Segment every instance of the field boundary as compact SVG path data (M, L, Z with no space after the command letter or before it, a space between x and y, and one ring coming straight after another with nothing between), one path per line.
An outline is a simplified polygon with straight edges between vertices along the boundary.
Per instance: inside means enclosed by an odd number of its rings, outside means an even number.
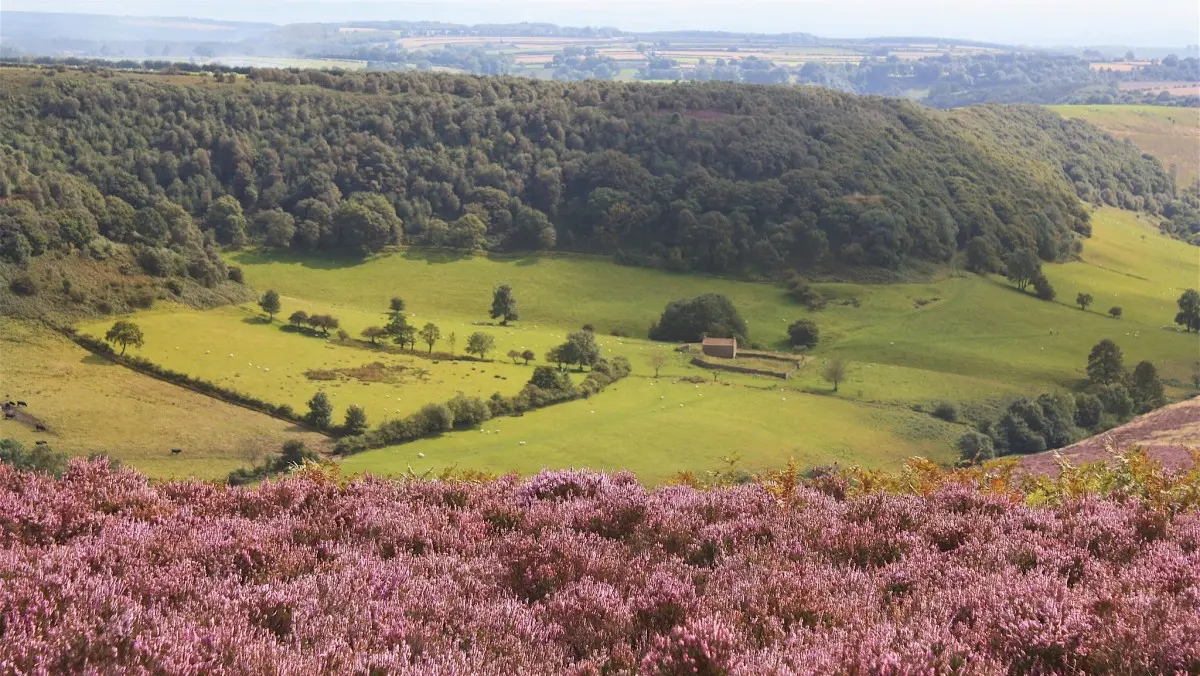
M322 434L329 438L334 438L328 431L314 426L295 414L288 405L276 405L186 374L167 369L144 358L123 356L118 354L106 343L86 334L80 334L70 327L56 327L58 331L80 347L95 355L136 372L222 402L237 406L293 424L310 431Z
M693 357L690 362L693 365L705 369L731 372L743 374L764 376L787 380L799 369L798 363L785 372L773 371L729 364L720 364L703 360L701 357Z

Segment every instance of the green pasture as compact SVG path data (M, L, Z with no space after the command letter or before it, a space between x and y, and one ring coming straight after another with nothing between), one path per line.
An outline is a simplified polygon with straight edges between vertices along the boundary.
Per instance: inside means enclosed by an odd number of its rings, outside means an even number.
M232 470L259 462L265 453L275 452L288 439L300 439L316 451L329 445L324 437L267 416L222 402L134 372L93 355L45 327L11 319L0 319L0 392L6 399L27 401L25 411L41 420L50 430L43 434L24 424L8 420L0 421L0 437L17 439L30 447L42 439L57 451L78 455L102 451L156 478L179 478L222 479ZM172 447L184 449L180 455L171 454Z
M284 296L281 317L269 325L253 304L203 312L166 306L134 316L148 342L137 352L161 364L300 410L318 388L330 394L339 420L349 403L366 407L372 425L461 392L478 396L518 391L533 367L514 364L503 355L509 350L533 349L540 359L570 331L592 323L607 356L624 355L634 364L634 376L595 398L488 423L485 432L461 432L350 458L346 469L384 473L451 466L499 471L578 466L633 469L654 482L683 469L707 469L723 456L738 452L745 467L770 467L792 457L805 464L838 461L892 467L909 454L950 459L950 442L966 428L943 423L924 413L940 400L959 403L968 418L989 414L1016 396L1075 386L1084 376L1087 352L1099 339L1112 338L1124 349L1128 364L1149 358L1180 394L1200 353L1200 339L1172 327L1176 297L1200 278L1197 249L1168 238L1129 213L1103 208L1094 216L1094 233L1079 261L1045 267L1059 297L1049 304L1015 290L1004 279L949 272L928 282L885 285L817 284L831 304L813 314L789 299L781 286L621 266L599 257L573 255L473 256L410 248L355 262L245 251L228 256L257 290L275 289ZM783 349L788 323L805 316L819 323L823 340L793 380L727 374L712 382L711 373L689 365L688 356L645 339L647 329L670 300L708 292L730 296L748 322L752 340L768 348ZM492 363L450 362L365 350L284 329L281 319L296 310L334 314L351 334L381 323L390 297L405 298L411 324L437 323L444 336L456 332L460 354L471 331L489 332L497 341ZM393 382L370 382L354 376L314 382L306 371L355 369L377 362L403 369ZM494 286L512 284L522 318L505 328L487 318ZM836 394L821 376L823 365L836 356L850 361L849 375ZM656 383L646 359L658 350L671 356ZM1091 293L1096 300L1086 313L1073 304L1077 292ZM83 325L80 330L101 336L111 320ZM1106 316L1113 304L1124 308L1120 320ZM688 375L706 378L703 385L679 380ZM634 337L610 336L615 327Z
M798 393L781 388L759 389L724 383L695 384L633 376L592 399L568 403L515 418L489 420L477 431L460 432L352 456L343 462L344 471L395 474L457 467L490 471L532 473L544 467L631 470L647 483L661 483L680 471L702 472L721 466L724 457L740 457L739 466L753 470L779 467L790 458L804 465L840 463L896 468L903 459L917 454L946 462L952 459L951 443L966 428L902 410L862 405L835 398Z

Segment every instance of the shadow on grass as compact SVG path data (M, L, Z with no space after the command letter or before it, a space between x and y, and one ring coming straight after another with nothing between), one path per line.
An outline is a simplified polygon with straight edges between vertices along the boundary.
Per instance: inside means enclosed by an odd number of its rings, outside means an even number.
M258 315L243 317L242 322L253 325L267 325L273 323L269 318Z
M81 363L90 365L111 366L117 366L117 364L96 354L90 353L81 359Z
M339 254L299 254L291 252L264 250L242 250L231 255L231 260L238 265L259 265L271 263L285 263L298 264L306 268L318 270L336 270L354 267L369 261L369 258Z

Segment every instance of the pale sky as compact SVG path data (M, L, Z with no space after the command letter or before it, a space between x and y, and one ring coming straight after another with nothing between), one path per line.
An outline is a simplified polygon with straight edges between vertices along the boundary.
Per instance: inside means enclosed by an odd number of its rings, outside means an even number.
M695 29L770 32L803 32L832 37L907 36L938 36L1040 46L1085 45L1182 46L1200 44L1200 0L932 0L378 0L1 0L3 10L64 11L151 16L180 16L279 23L362 20L437 20L461 23L503 23L521 21L540 21L574 26L607 25L629 30Z

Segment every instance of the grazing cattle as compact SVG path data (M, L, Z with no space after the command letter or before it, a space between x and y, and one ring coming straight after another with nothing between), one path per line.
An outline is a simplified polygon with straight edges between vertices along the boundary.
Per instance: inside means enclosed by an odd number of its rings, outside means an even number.
M38 423L39 424L35 424L35 430L39 432L46 432L48 431L45 425Z
M10 411L6 409L4 412L4 418L7 419L14 419L17 417L16 416L15 412Z
M175 455L181 454L184 450L180 448L172 448L171 451L172 454Z
M23 407L28 407L27 403L23 401L17 401L15 405Z
M44 440L39 440L34 443L39 446L43 446L48 444L48 442Z

